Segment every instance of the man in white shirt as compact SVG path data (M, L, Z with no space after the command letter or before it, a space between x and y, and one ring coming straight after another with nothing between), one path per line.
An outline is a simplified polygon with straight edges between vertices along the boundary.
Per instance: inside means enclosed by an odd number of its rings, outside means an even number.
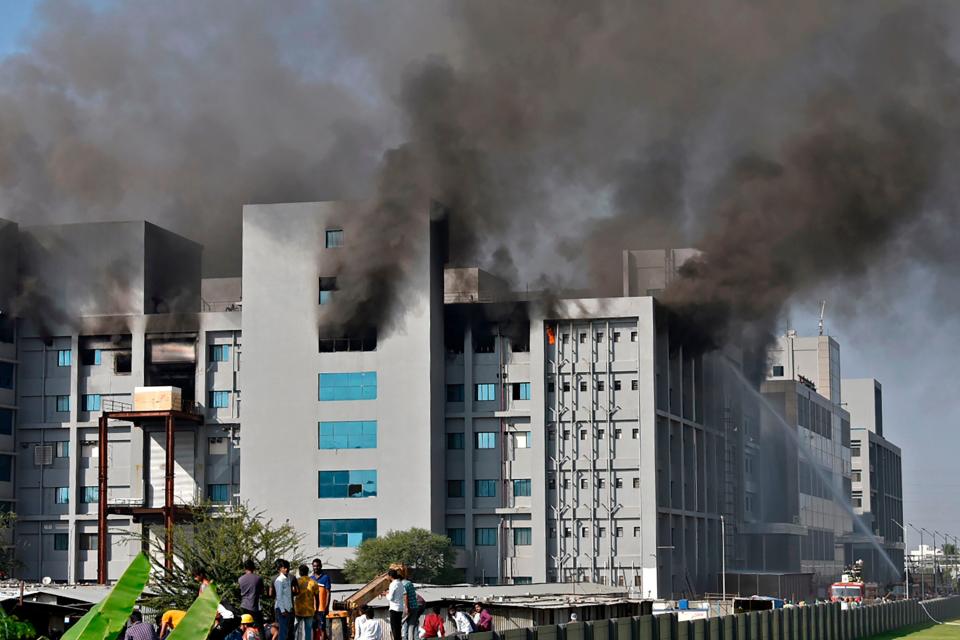
M465 638L466 636L474 631L474 625L469 615L455 606L451 606L448 611L448 616L453 622L456 628L456 633L458 637Z
M405 591L402 578L397 570L389 569L388 576L392 579L387 594L389 609L390 623L393 640L402 640L402 624L404 611Z
M291 582L288 577L289 567L289 562L283 559L277 560L278 575L274 581L273 586L275 601L275 620L278 624L279 630L279 640L288 640L288 635L292 618L293 598Z
M365 604L360 607L361 614L356 620L354 624L354 640L382 640L382 632L380 622L374 618L370 606Z

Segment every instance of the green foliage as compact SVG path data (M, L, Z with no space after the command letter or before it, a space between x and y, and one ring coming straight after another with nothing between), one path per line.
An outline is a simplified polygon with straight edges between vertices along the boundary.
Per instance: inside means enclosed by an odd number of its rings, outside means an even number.
M0 578L8 578L15 575L22 565L15 556L12 549L0 551ZM13 528L15 524L17 516L15 512L9 511L0 511L0 540L8 540L10 535L9 533Z
M174 531L174 550L176 557L173 572L155 571L151 584L152 596L146 599L145 604L160 611L173 608L186 610L196 597L199 586L194 580L193 571L198 567L204 568L210 580L219 585L220 595L236 605L240 602L238 579L243 572L243 563L248 557L257 562L267 583L277 558L288 559L293 567L304 561L300 547L302 536L289 524L276 525L244 504L225 510L204 503L193 507L193 524L176 527ZM152 540L149 552L154 564L161 568L164 564L163 538ZM270 606L265 597L261 603L266 613Z
M30 638L35 638L37 634L33 626L28 622L20 621L14 616L9 615L0 607L0 640L18 640Z
M391 563L402 563L411 569L412 578L417 581L439 584L447 584L457 581L457 576L454 570L455 551L450 538L419 528L413 528L405 531L391 531L384 536L363 541L357 551L355 558L347 561L344 566L344 573L351 582L364 583L387 571Z
M215 587L211 584L204 591L190 606L184 617L177 625L169 637L169 640L204 640L208 635L214 623L220 598Z
M947 543L943 545L943 553L947 556L952 556L957 555L957 548L955 544L951 543Z
M91 640L117 636L124 627L137 600L146 585L150 572L150 562L146 555L141 553L133 561L105 599L96 605L64 634L61 640Z

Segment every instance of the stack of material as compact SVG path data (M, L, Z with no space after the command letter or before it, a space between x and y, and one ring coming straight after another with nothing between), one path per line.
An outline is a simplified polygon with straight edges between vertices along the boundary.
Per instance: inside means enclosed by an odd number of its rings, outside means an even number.
M135 387L133 398L134 411L179 411L182 409L181 388L170 386L156 386L154 387Z

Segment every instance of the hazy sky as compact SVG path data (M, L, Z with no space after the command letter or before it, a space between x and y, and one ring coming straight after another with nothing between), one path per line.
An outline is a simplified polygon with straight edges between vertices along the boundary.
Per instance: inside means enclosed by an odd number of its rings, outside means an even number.
M826 330L840 341L843 377L875 377L883 383L885 407L884 426L886 436L903 450L905 518L916 525L960 535L960 475L954 473L960 465L960 407L953 399L956 364L960 356L960 348L955 341L960 335L960 320L951 310L957 305L953 274L931 274L910 263L890 265L856 290L827 288L793 304L792 319L782 322L782 328L794 327L803 335L815 335L818 298L827 298ZM0 58L18 52L20 39L31 27L36 0L5 0L0 3ZM908 539L913 546L919 541L917 535L908 530ZM394 31L415 30L418 25L405 25Z

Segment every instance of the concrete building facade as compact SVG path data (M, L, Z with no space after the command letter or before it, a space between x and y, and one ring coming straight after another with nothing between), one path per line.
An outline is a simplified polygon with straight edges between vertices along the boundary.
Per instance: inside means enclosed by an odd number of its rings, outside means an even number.
M904 556L902 472L900 449L883 436L882 385L874 378L862 379L843 379L842 392L851 417L852 505L867 530L862 532L859 538L851 543L848 554L851 558L864 560L864 571L867 578L883 585L900 582L903 577Z

